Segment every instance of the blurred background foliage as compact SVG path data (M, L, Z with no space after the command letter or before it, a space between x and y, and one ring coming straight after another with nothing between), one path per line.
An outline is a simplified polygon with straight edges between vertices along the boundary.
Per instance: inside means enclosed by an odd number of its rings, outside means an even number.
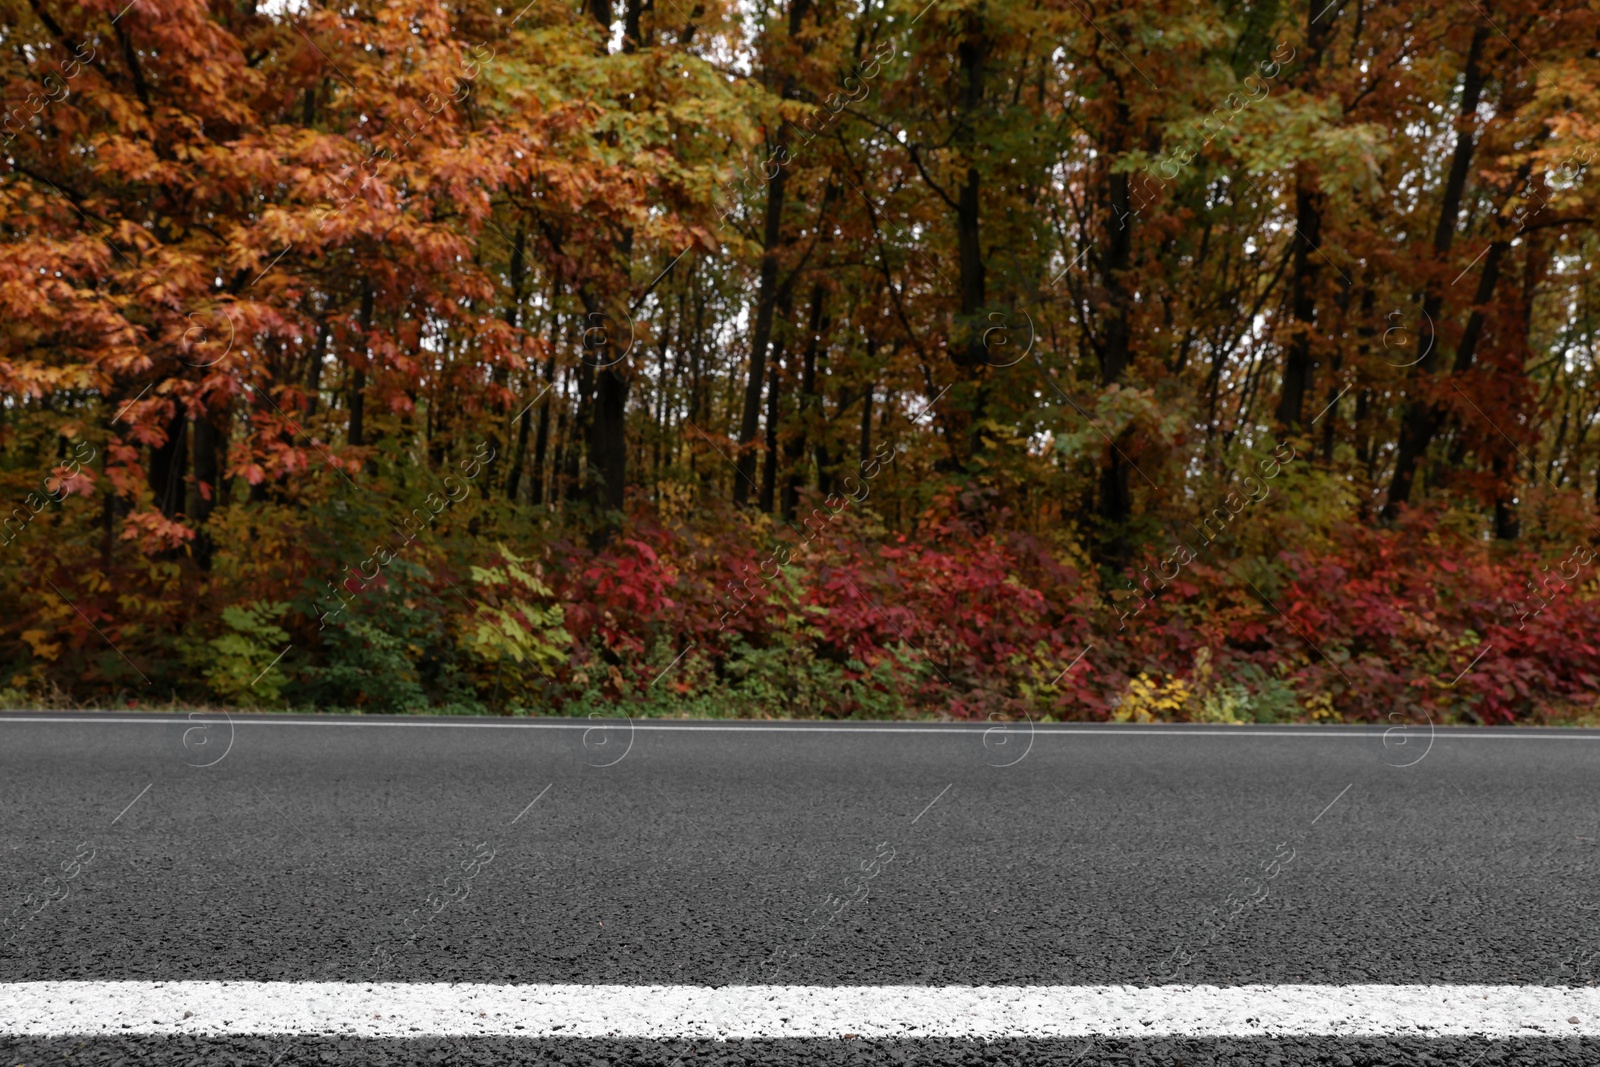
M1587 3L1366 2L1013 0L548 3L136 3L0 0L0 137L0 704L579 714L1029 718L1219 722L1586 719L1600 712L1595 216L1600 15Z

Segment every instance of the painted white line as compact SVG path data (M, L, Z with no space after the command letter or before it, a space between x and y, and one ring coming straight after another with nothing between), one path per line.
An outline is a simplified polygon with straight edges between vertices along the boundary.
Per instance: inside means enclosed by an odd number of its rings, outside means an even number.
M511 985L418 983L128 982L13 982L0 985L0 1034L46 1036L99 1033L233 1035L341 1033L363 1038L477 1034L519 1037L758 1039L855 1035L865 1038L1023 1038L1155 1036L1220 1037L1289 1035L1507 1038L1600 1035L1600 989L1529 986L1364 985L936 987L922 986L655 986Z
M1216 738L1261 737L1304 740L1382 738L1388 730L1374 729L1355 730L1313 726L1290 730L1257 730L1227 727L1187 728L1182 724L1129 727L1089 727L1060 724L1034 724L1039 736L1128 736L1150 738ZM633 728L640 731L680 732L823 733L927 735L956 734L979 736L986 732L985 724L929 726L912 723L897 725L786 725L754 720L726 724L692 723L658 723L633 720ZM390 721L351 717L316 720L240 718L235 714L233 722L241 726L388 727L466 729L593 729L595 723L587 718L570 721L500 720ZM1436 728L1439 737L1467 740L1569 740L1600 741L1600 731L1561 732L1536 726L1498 732L1442 726ZM11 715L0 711L0 724L55 723L168 725L186 723L185 719L160 716L110 717L91 715Z

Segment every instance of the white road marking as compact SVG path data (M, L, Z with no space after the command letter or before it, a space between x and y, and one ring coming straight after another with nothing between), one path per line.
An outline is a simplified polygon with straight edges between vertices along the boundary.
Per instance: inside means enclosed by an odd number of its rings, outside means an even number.
M1075 725L1035 723L1034 728L1040 736L1132 736L1148 738L1216 738L1265 737L1304 740L1333 738L1376 739L1397 728L1352 730L1318 726L1273 730L1258 730L1225 727L1195 728L1186 724L1152 724L1136 727L1088 727ZM635 730L667 732L772 732L928 735L949 734L981 735L994 723L974 723L970 725L926 726L914 723L899 725L786 725L754 720L726 724L668 723L621 719L605 721L619 723L631 721ZM243 718L233 715L235 725L476 729L593 729L594 721L576 718L570 722L542 720L499 720L392 721L357 718L297 719ZM1499 740L1600 741L1600 730L1528 727L1490 733L1477 728L1437 726L1439 737L1463 740ZM0 714L0 724L53 723L167 725L185 723L185 719L155 716L113 717L86 715L47 716ZM1411 723L1405 728L1424 729L1428 723Z
M337 1033L371 1038L431 1035L495 1035L513 1037L752 1039L857 1035L863 1038L1041 1038L1099 1036L1308 1036L1511 1037L1600 1035L1600 989L1533 986L1396 985L931 987L927 986L629 986L352 983L61 981L0 984L0 1034L42 1036L110 1033L240 1035Z

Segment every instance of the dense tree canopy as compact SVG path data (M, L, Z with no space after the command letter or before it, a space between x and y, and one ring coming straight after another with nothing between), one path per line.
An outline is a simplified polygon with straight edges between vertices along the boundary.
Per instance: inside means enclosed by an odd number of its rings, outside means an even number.
M694 0L487 3L0 0L5 101L0 205L1 661L10 698L266 705L739 712L1240 718L1527 717L1550 707L1597 711L1600 443L1595 291L1600 15L1587 3L1006 0L793 0L767 7Z

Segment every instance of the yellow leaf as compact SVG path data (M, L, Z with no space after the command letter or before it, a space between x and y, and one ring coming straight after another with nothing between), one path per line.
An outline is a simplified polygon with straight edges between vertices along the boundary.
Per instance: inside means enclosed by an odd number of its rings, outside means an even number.
M31 647L35 656L41 658L53 661L59 656L61 649L61 644L50 642L46 639L48 635L47 631L35 629L24 631L21 636Z

